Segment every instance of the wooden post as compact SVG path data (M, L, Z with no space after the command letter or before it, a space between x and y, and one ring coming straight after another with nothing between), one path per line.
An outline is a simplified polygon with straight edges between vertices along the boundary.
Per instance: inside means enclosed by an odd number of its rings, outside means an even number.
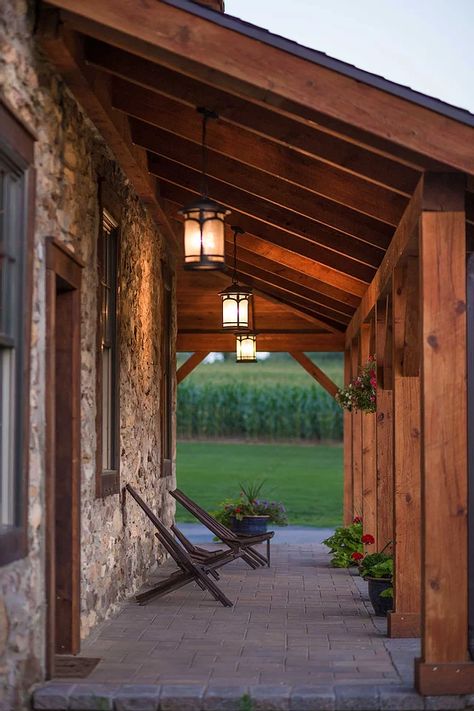
M423 426L422 459L423 562L422 655L416 665L416 686L421 694L465 694L474 692L474 664L468 660L468 632L467 445L466 338L466 268L465 195L464 177L459 174L425 174L420 236L422 339L422 400Z
M362 496L363 530L364 534L370 534L375 538L375 543L365 547L366 552L370 553L377 550L377 515L376 506L377 484L376 461L376 413L361 413L362 427ZM373 322L363 324L361 328L360 345L360 364L365 366L371 354L371 347L374 335Z
M391 308L389 299L385 298L377 303L376 320L376 345L375 349L377 357L377 402L376 425L376 455L377 477L377 550L385 549L389 553L392 549L390 543L393 539L393 426L392 401L391 356L387 363L385 359L387 339L391 343Z
M354 516L353 503L352 456L352 415L349 411L344 410L343 418L344 434L344 490L343 499L344 505L343 518L343 522L346 526L351 524ZM351 380L351 355L350 350L346 350L344 354L344 384L347 386Z
M394 507L394 611L388 615L388 633L390 637L413 637L420 635L421 583L421 516L420 499L421 495L420 460L420 399L418 335L419 331L418 284L418 257L408 257L394 269L392 289L393 305L393 427Z
M363 516L362 487L362 412L351 412L352 422L352 472L353 494L353 516ZM351 350L351 363L352 379L357 375L359 368L359 339L357 338L352 341Z
M177 379L177 385L181 382L204 360L209 353L208 351L197 351L190 356L179 368L176 375Z

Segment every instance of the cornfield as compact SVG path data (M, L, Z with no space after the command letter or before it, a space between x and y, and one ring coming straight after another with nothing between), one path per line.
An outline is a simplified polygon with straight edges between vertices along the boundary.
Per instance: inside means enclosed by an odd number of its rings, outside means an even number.
M267 382L261 385L241 381L215 384L211 382L200 383L195 380L186 380L181 383L178 390L177 431L180 439L197 439L230 438L252 440L299 440L316 441L341 440L343 429L342 410L326 392L314 385L294 385Z

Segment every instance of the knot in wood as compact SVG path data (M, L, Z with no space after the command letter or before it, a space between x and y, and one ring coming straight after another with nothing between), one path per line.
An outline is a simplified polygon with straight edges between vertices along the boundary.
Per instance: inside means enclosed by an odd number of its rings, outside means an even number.
M433 334L432 334L428 336L427 341L430 346L435 350L437 350L439 347L438 341L436 336Z

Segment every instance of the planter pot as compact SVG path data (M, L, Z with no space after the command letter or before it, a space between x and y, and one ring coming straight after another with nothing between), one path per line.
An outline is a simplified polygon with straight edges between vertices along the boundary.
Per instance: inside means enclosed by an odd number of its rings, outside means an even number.
M376 616L386 616L393 606L393 598L380 597L380 593L392 586L392 582L390 579L386 579L366 577L365 579L368 581L368 587L369 597Z
M232 519L232 530L237 533L249 535L257 535L262 533L266 533L269 516L244 516L241 521L234 517Z

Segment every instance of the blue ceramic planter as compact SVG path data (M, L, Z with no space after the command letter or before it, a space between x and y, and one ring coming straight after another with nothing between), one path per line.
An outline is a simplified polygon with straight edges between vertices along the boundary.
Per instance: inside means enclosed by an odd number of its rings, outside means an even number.
M234 532L248 535L257 535L262 533L266 533L269 516L244 516L242 520L239 520L233 516L232 523L232 529Z

